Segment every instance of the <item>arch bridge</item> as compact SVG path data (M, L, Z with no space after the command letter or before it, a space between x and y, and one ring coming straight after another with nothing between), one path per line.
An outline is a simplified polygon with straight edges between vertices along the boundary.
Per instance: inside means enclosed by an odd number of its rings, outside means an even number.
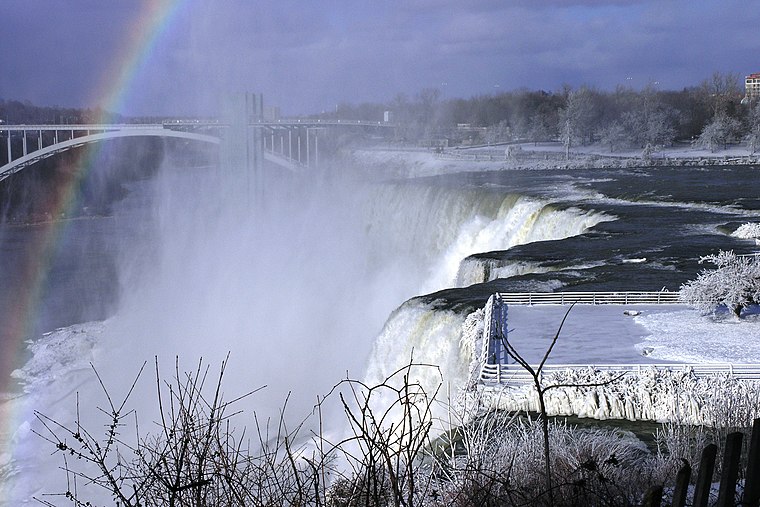
M0 134L5 136L5 145L5 163L0 168L0 181L41 160L73 148L110 139L134 137L150 137L177 138L220 145L230 125L211 121L168 121L155 124L93 124L71 125L0 125ZM355 127L388 129L395 127L392 123L336 119L332 120L314 119L282 119L271 121L258 121L247 124L248 129L258 132L262 140L265 159L291 171L303 170L319 164L319 131L335 128Z

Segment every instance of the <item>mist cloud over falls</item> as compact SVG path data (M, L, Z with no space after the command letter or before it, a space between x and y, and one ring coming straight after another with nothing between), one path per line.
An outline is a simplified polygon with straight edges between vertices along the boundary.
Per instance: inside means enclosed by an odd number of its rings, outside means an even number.
M199 356L216 363L232 351L231 373L243 386L269 384L276 406L291 389L310 407L319 391L327 389L348 371L358 377L363 373L372 344L392 310L412 296L453 286L461 260L472 253L507 248L519 243L575 235L596 222L577 210L559 211L538 200L480 189L439 186L433 181L360 184L342 178L272 172L267 175L264 205L255 202L253 197L212 170L178 170L166 167L151 187L151 212L145 220L143 240L128 249L122 263L121 308L108 327L118 349L126 347L137 363L157 355L170 363L177 354L193 363Z

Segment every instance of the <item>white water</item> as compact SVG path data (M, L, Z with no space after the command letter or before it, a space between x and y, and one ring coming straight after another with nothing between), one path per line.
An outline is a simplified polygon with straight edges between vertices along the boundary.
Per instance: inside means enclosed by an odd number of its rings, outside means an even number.
M470 257L462 261L457 277L457 287L464 287L478 283L482 283L501 278L507 278L529 274L549 273L560 270L566 271L570 270L584 270L603 265L600 263L589 263L580 265L564 266L546 266L535 262L515 261L502 261L494 259L486 259Z
M462 260L472 253L505 250L514 246L531 242L561 239L581 234L598 223L615 219L601 213L587 212L574 208L559 211L545 202L533 199L520 198L510 209L500 209L498 217L485 227L476 227L476 234L466 229L461 232L452 248L446 253L446 267L457 265L455 278L458 286L490 281L503 275L512 276L507 269L504 273L492 272L490 277L479 280L468 278L466 268L462 270Z
M558 209L545 200L512 194L505 194L483 189L462 189L414 184L387 184L380 190L368 217L372 233L380 235L389 248L406 253L399 259L417 265L424 270L425 276L417 293L429 292L452 286L462 286L496 279L498 272L487 278L473 274L478 269L468 257L473 254L508 249L514 246L532 242L561 239L581 234L598 223L616 219L600 212L586 211L576 208ZM397 218L387 221L387 207L397 210ZM503 274L507 276L518 274L505 270Z
M451 392L454 396L462 386L468 370L470 358L459 349L462 329L466 316L450 310L442 310L416 300L410 300L400 307L390 316L382 331L375 341L366 372L363 379L367 385L376 385L383 382L395 372L410 364L430 365L415 369L409 381L419 383L430 396L440 389L440 400L446 400Z

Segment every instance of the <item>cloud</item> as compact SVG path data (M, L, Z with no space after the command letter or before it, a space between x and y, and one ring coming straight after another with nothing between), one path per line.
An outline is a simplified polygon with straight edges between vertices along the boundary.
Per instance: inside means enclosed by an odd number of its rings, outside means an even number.
M423 87L444 86L444 97L467 96L519 87L553 90L565 83L612 87L623 82L643 86L653 79L672 89L694 84L714 71L747 73L755 69L760 41L755 35L760 15L736 0L691 2L686 0L547 0L543 1L461 0L330 0L318 3L289 0L185 0L184 7L159 41L133 85L137 91L128 106L135 112L196 108L208 111L223 89L258 89L289 113L310 112L334 107L335 103L388 100L400 91L411 95ZM134 0L60 2L45 0L3 0L0 4L0 17L11 20L0 34L4 60L4 71L0 78L0 97L28 98L41 103L83 103L90 99L92 88L129 35L124 32L135 12Z

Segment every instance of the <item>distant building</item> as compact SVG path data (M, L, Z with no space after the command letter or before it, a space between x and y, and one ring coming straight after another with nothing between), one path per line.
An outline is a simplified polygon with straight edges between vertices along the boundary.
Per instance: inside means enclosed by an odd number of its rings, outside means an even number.
M385 110L383 116L383 121L387 123L392 122L393 120L393 112L391 111Z
M760 98L760 73L753 73L745 78L745 96L748 100L753 101Z

